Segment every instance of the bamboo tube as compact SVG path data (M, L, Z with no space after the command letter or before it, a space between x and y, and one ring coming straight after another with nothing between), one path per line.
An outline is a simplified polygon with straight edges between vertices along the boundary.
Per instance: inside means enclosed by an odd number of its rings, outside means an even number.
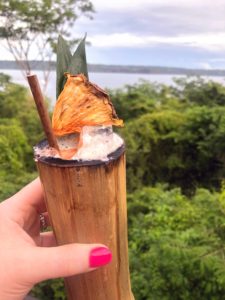
M51 222L57 241L59 245L70 243L102 243L109 247L113 255L113 259L110 264L86 274L69 277L65 279L67 294L69 300L129 300L134 299L131 291L128 258L127 227L126 189L125 168L125 162L124 145L110 156L110 162L106 163L101 161L89 161L81 163L74 161L69 161L51 158L36 158L37 166L44 189L46 202ZM44 146L39 143L39 147Z

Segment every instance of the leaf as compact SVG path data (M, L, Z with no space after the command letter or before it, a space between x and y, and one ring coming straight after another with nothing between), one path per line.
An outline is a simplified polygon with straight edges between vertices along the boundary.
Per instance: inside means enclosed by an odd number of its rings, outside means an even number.
M75 52L72 57L72 55L68 45L61 35L59 35L57 49L57 67L56 92L57 98L63 89L66 79L64 75L67 71L68 72L74 75L82 73L83 74L88 78L88 72L87 68L86 55L85 46L86 34L84 37L80 42Z
M57 51L57 56L56 75L56 95L58 99L58 97L62 90L66 81L66 79L64 75L65 72L69 72L69 67L72 57L72 55L68 46L66 42L60 34L58 38Z
M74 54L73 55L71 62L70 60L69 73L76 75L74 74L84 74L88 80L88 74L86 58L85 42L86 38L86 34L85 34L84 38L81 40Z

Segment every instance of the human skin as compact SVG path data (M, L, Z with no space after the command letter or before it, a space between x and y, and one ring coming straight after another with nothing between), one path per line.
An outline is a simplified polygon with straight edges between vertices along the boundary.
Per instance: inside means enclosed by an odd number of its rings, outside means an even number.
M46 279L70 276L90 271L98 267L106 264L110 262L112 257L111 253L106 246L99 244L73 244L57 246L53 232L40 232L40 213L44 214L47 221L49 216L46 211L41 184L38 178L12 197L4 201L0 205L0 299L15 300L20 300L24 298L35 284Z

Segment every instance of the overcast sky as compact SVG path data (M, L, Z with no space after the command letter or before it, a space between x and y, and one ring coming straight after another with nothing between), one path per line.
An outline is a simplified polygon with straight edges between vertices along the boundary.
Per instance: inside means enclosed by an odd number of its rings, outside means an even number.
M111 1L101 0L92 0L96 10L93 21L83 17L76 22L74 31L78 36L87 32L88 38L92 45L87 48L87 55L89 63L99 63L133 65L159 65L201 68L225 68L225 0L115 0Z
M208 69L219 68L225 69L225 0L113 0L109 1L105 0L92 0L96 11L92 20L82 17L74 24L74 37L81 37L87 32L87 40L91 42L91 46L87 48L87 58L89 63L115 64L132 65L144 65L173 66L195 68L204 68ZM2 59L10 59L4 50L0 47Z

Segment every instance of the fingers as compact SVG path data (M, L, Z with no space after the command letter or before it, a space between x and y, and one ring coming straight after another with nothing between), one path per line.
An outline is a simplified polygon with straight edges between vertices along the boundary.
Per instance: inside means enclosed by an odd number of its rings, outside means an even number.
M40 227L41 231L45 230L50 226L51 226L50 220L48 212L44 212L39 215L40 221Z
M19 208L27 207L31 206L36 208L35 209L40 213L46 211L46 208L43 195L43 191L41 183L39 179L40 178L37 178L22 189L16 194L11 198L18 204Z
M57 246L57 244L54 233L51 231L49 232L45 232L40 234L40 241L39 246L44 247L53 247Z
M33 270L35 270L35 274L31 273L35 283L41 281L52 278L65 277L87 272L101 266L108 264L112 260L112 255L109 249L105 246L97 244L70 244L61 246L49 248L34 248L34 252L32 260Z

